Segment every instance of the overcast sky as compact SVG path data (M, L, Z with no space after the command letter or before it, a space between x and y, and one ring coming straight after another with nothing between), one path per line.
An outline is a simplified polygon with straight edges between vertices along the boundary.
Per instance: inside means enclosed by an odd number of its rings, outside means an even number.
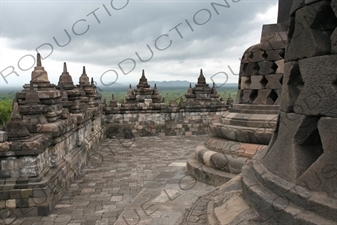
M61 1L29 1L1 0L0 65L0 88L21 85L30 81L37 50L42 54L42 63L48 73L49 79L52 83L57 84L63 68L63 62L67 62L68 71L72 76L76 85L85 64L88 77L93 77L97 83L109 85L117 79L118 83L138 81L144 68L148 80L164 81L175 80L185 80L196 82L201 67L208 83L211 76L220 73L212 79L218 84L226 80L226 75L218 72L227 72L229 83L236 83L238 78L235 74L239 72L240 58L245 50L251 45L259 43L262 25L275 23L277 19L277 0L226 0L200 1L194 0L172 1L143 1L139 0L87 1L83 0ZM18 75L12 73L13 68Z

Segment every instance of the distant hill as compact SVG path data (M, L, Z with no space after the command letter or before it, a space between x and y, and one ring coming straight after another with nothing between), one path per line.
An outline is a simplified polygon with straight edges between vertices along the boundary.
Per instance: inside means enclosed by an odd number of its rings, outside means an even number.
M14 86L8 87L4 86L0 86L0 93L8 93L12 92L14 93L19 92L23 90L22 86Z
M165 90L180 90L182 89L187 90L189 87L190 83L192 84L192 87L195 87L196 82L191 82L185 80L184 81L178 80L174 81L148 81L149 85L153 88L156 83L158 89ZM105 86L101 84L98 84L99 91L108 92L122 92L127 91L129 87L129 83L115 83L109 86ZM23 88L18 86L16 87L0 87L0 94L3 93L18 92L22 90ZM236 89L238 85L235 83L229 83L224 85L220 84L215 84L217 85L217 89ZM137 82L134 83L131 83L132 87L132 88L136 88ZM209 83L210 87L213 84Z
M196 83L191 82L187 81L183 81L178 80L174 81L148 81L148 84L152 87L154 87L154 84L158 85L156 86L159 87L177 87L188 88L190 84L191 83L193 87Z

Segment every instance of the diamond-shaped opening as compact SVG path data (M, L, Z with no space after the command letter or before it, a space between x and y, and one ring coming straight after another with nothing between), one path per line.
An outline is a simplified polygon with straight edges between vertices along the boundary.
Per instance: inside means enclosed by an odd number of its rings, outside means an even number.
M279 54L284 60L285 53L285 49L282 49Z
M279 80L279 81L282 86L283 82L283 75L282 75Z
M273 66L272 64L271 69L276 70L278 67L276 63L273 63Z
M254 55L252 51L251 54L250 52L248 58L251 59L253 59Z
M300 88L303 87L304 83L303 79L302 78L301 74L299 70L298 65L297 65L295 69L295 67L291 70L289 75L289 79L287 83L287 85Z
M249 76L248 78L250 79L244 80L246 81L243 83L248 84L250 85L251 84L251 80Z
M291 68L288 81L286 85L288 86L288 94L289 96L293 96L294 100L298 97L301 90L304 84L304 82L301 75L298 64L296 64L292 67L294 68ZM293 112L293 107L291 107L290 112Z
M276 102L277 98L278 100L278 95L273 89L268 96L268 98L272 100L274 102Z
M243 53L242 57L238 59L241 61L241 62L246 59L247 55L247 53Z
M246 64L243 64L242 71L240 72L243 72L243 75L247 69L248 63L244 63Z
M265 88L268 82L268 81L265 77L264 75L263 77L260 81L260 82L263 86Z
M264 54L263 52L262 56L265 60L268 56L266 52L264 50Z
M310 135L308 135L308 137L303 141L302 145L321 145L322 143L321 144L321 139L317 128L316 130L312 131ZM323 151L319 150L320 154L322 154L322 152Z
M252 90L250 95L249 96L249 97L252 102L257 98L258 94L258 90Z
M313 116L309 116L304 119L302 123L298 129L294 137L294 143L302 147L298 150L300 151L304 150L305 154L301 156L298 160L306 163L299 163L298 166L299 172L298 176L304 173L324 152L320 135L318 130L317 125L319 118Z
M308 18L308 15L306 19L313 19L313 21L310 27L313 29L326 32L327 33L330 35L332 34L337 25L337 19L331 7L329 2L325 2L317 11L313 13L315 16L315 18ZM315 10L313 7L312 10Z
M253 71L253 75L259 74L258 73L258 72L260 69L260 67L258 63L256 62L253 67L254 73Z

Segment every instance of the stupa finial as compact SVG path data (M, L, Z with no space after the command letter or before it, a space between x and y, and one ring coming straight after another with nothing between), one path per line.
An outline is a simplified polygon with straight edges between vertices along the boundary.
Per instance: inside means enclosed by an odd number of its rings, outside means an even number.
M37 53L37 67L42 67L41 58L41 57L40 53Z
M201 68L200 70L200 74L198 80L198 84L206 84L206 80L203 74L203 70Z
M63 71L63 73L67 73L67 67L66 62L64 62Z

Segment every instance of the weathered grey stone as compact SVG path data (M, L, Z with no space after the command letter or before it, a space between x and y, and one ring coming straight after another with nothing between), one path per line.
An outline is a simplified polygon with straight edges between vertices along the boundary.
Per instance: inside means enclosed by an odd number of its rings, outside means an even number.
M301 8L305 6L305 0L294 0L290 11L290 15L293 16L296 11Z
M281 23L277 24L264 24L262 27L262 31L260 43L269 42L272 46L274 42L278 42L280 41L284 42L283 47L281 48L277 48L280 50L285 47L286 42L287 38L287 32L288 27L287 23ZM259 44L261 50L269 50L263 48L264 46L263 44ZM277 50L276 48L272 48L271 50ZM265 59L266 57L268 55L265 55Z
M271 171L277 175L289 181L294 181L304 173L308 169L321 153L322 149L321 149L319 141L312 139L313 135L315 135L315 129L311 126L317 122L317 118L308 116L300 115L292 113L287 113L281 112L280 115L279 124L275 131L274 140L269 146L272 146L272 151L269 151L262 160L263 164ZM297 140L296 142L292 140Z
M240 88L243 89L250 89L251 77L246 77L242 76L241 79Z
M273 75L265 75L265 77L268 81L268 82L265 87L267 89L282 89L281 78L282 80L283 76L282 74L277 74Z
M337 28L336 28L333 33L332 33L330 37L331 45L331 53L337 53Z
M277 68L276 64L273 62L266 61L264 62L260 62L258 63L259 67L259 69L258 73L262 75L273 74Z
M244 76L249 76L258 74L258 72L259 68L258 63L254 62L249 62L245 68L244 73L243 71Z
M187 170L190 175L196 179L209 184L216 186L218 186L227 182L235 176L234 174L223 171L217 170L210 167L208 167L204 165L195 159L190 157L189 159L188 157L186 164Z
M0 152L6 152L10 150L10 142L2 142L4 143L0 143Z
M267 82L267 81L264 76L260 75L256 75L258 76L252 76L250 77L251 79L250 89L261 89L265 88L265 86Z
M220 153L214 153L216 154L212 154L210 158L210 166L213 168L228 172L229 170L228 166L229 166L227 157L224 154Z
M287 112L293 112L295 103L302 88L304 83L303 82L299 68L298 62L289 62L285 63L285 72L283 76L282 100L281 103L280 107L282 111Z
M251 58L251 62L260 62L264 60L265 59L264 55L265 57L265 52L260 50L253 52L253 58Z
M284 74L284 59L280 60L275 61L275 63L277 66L277 68L275 72L277 74Z
M4 131L0 131L0 143L3 142L7 141L8 137L8 133Z
M252 90L241 90L242 97L241 98L242 102L240 103L246 104L250 104L252 102L250 96L252 92Z
M255 104L269 105L273 105L274 103L274 101L268 96L271 94L272 90L268 89L260 89L262 90L258 90L258 94L256 98L252 103Z
M331 26L336 26L337 21L335 16L332 10L331 10L329 2L325 1L321 1L306 6L298 10L296 13L295 19L296 23L293 23L291 28L292 37L289 42L285 56L285 60L288 61L328 54L331 52L330 34L332 33ZM327 22L325 21L329 21L326 26L322 25Z
M6 128L8 133L9 140L14 139L14 140L17 139L25 138L29 137L30 134L27 128L22 121L22 118L19 112L19 108L18 104L17 99L14 99L13 101L11 117L10 121L6 124Z
M321 115L333 117L337 117L337 75L335 71L337 63L337 55L325 55L327 56L322 56L299 60L299 67L304 83L304 85L298 97L293 110L297 113L309 115Z
M33 71L31 75L31 79L33 82L34 83L49 83L48 75L47 73L42 66L41 61L41 57L39 53L37 55L37 64Z
M283 59L280 54L283 51L281 50L269 50L267 51L266 52L267 56L266 60L274 61L278 60L282 60Z
M266 51L271 50L281 50L285 48L287 43L286 38L285 40L275 41L271 41L267 40L262 42L261 44L261 48Z
M323 148L323 152L321 156L298 178L298 183L308 188L312 191L321 191L326 192L330 196L337 198L337 193L335 189L337 185L337 168L335 162L337 161L336 146L335 147L337 132L337 119L328 117L321 117L318 122L318 130L319 136L321 140Z
M330 37L331 45L331 53L337 53L337 29L336 27ZM336 17L337 17L337 3L336 1L332 1L331 4L332 9Z
M291 8L294 0L280 0L279 3L279 9L278 14L277 23L283 23L288 21L290 13Z

